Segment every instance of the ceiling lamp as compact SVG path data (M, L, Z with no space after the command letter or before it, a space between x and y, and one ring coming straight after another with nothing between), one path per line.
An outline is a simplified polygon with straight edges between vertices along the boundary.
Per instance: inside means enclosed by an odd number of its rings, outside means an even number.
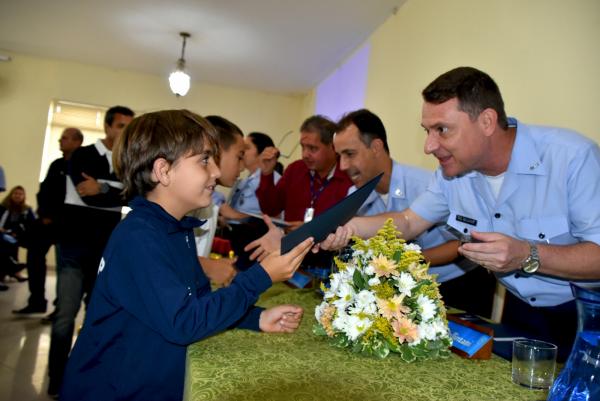
M184 56L186 41L186 39L190 37L190 33L182 32L180 34L183 40L181 53L181 57L177 61L176 67L175 71L170 74L169 79L169 84L172 92L177 96L184 96L188 93L190 86L190 76L184 71L185 67L185 61Z

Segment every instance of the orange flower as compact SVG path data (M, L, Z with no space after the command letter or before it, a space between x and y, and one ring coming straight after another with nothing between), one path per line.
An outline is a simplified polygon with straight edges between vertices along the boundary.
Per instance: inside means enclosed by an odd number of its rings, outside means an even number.
M404 314L409 312L409 308L401 304L405 296L404 294L398 294L389 299L377 299L377 303L379 310L380 314L389 320L395 317L400 317Z
M371 260L371 263L374 268L375 273L378 278L383 276L388 277L392 274L397 272L395 263L384 256L381 255Z
M398 339L400 343L406 342L410 342L414 341L417 337L418 333L417 326L412 323L408 318L401 317L396 320L392 320L392 325L394 332L394 334Z

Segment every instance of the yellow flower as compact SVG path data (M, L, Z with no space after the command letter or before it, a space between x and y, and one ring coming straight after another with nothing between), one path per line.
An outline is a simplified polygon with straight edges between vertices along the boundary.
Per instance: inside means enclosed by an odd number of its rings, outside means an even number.
M385 256L380 255L372 260L371 263L373 265L375 273L377 277L388 277L393 274L397 272L396 270L396 266L394 262L386 258Z

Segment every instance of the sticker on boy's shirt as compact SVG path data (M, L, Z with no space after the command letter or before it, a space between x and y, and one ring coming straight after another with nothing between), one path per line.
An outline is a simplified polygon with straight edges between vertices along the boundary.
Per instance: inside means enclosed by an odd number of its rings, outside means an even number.
M103 257L102 257L100 262L98 270L98 274L103 271L103 270L105 266L105 261Z

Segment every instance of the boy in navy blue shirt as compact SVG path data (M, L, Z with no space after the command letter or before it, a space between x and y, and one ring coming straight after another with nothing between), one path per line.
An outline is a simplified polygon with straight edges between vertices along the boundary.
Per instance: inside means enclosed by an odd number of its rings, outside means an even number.
M285 255L274 254L237 275L230 286L213 292L196 256L193 228L201 224L199 220L184 216L191 210L208 205L220 173L213 158L218 149L214 129L206 120L186 110L152 112L131 121L116 147L113 157L115 168L124 184L126 197L135 197L131 203L133 209L112 233L99 267L98 276L83 328L69 359L60 395L61 401L82 400L181 400L183 392L186 346L213 334L234 327L273 332L293 332L299 326L303 311L298 305L282 305L266 310L253 306L259 295L275 282L290 278L312 245L312 239L308 239Z

